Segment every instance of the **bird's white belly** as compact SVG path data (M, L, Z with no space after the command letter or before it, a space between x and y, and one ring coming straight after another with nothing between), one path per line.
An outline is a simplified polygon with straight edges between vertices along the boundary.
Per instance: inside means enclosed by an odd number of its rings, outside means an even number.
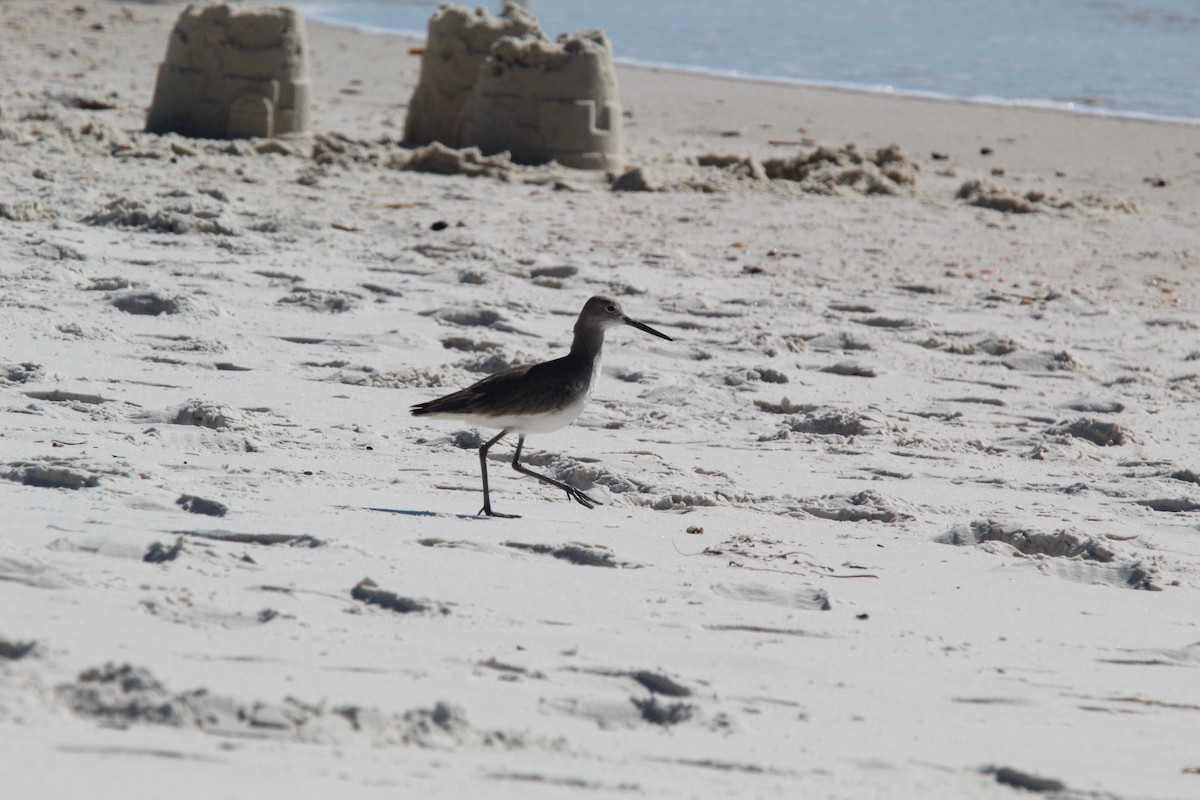
M553 432L568 426L578 418L585 408L588 399L586 395L581 397L575 402L555 412L541 415L521 416L514 415L508 418L496 418L490 423L490 427L508 427L520 434L536 434ZM497 424L504 419L503 426Z

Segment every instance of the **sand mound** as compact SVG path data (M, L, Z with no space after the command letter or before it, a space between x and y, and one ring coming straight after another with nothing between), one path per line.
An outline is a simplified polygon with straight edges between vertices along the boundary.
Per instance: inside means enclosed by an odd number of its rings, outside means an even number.
M138 229L149 231L182 235L194 233L208 233L227 236L237 234L234 230L220 221L221 209L187 201L179 201L163 207L132 197L119 197L80 219L88 225Z
M181 13L172 32L164 62L160 66L153 102L146 123L146 131L153 133L177 132L192 137L219 138L268 137L307 130L310 104L303 19L295 9L283 7L257 7L251 10L224 4L192 4Z
M935 539L938 543L959 546L975 546L988 549L989 543L1000 543L1000 549L993 547L988 551L998 554L1012 553L1031 560L1045 573L1077 582L1141 590L1160 591L1164 582L1157 563L1132 558L1099 539L1066 529L1059 529L1049 532L1015 524L986 519L973 521L967 525L958 525Z
M755 180L785 180L799 183L805 192L829 195L848 193L898 195L911 193L919 166L908 158L898 145L893 145L870 151L861 151L853 143L840 147L821 146L809 151L800 151L796 156L766 159L760 162L753 157L710 153L697 156L697 166L718 168Z
M434 142L426 146L418 148L392 161L394 167L403 170L448 175L503 177L514 170L514 165L507 155L502 153L494 156L484 156L477 147L469 147L458 150Z
M1075 204L1069 200L1054 196L1041 190L1030 190L1023 193L997 186L989 182L973 179L963 183L956 194L956 198L978 207L1010 213L1031 213L1072 208Z
M311 705L289 697L280 703L241 699L200 689L181 692L171 691L147 669L127 664L110 663L81 672L74 681L61 684L54 691L61 704L79 716L124 730L137 725L158 725L179 728L197 728L215 736L315 743L364 741L376 746L435 748L449 750L461 747L501 746L507 749L523 746L522 736L498 730L478 730L468 723L463 710L440 701L432 709L416 708L398 715L372 707Z

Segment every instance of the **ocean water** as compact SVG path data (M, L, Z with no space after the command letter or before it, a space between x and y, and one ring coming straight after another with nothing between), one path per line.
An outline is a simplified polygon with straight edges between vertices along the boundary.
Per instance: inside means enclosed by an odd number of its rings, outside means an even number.
M617 60L733 75L882 91L1067 108L1098 113L1200 121L1200 0L530 0L526 3L548 34L602 27L613 43ZM298 3L307 15L329 22L424 35L427 20L440 4L435 0L326 0ZM484 5L496 13L498 0Z

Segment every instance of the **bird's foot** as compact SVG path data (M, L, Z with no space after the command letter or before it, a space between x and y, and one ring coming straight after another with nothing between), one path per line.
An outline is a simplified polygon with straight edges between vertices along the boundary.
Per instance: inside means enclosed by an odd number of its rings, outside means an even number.
M485 505L480 511L479 514L498 518L513 519L520 518L520 515L502 513L493 511L489 505Z
M597 505L603 505L603 504L579 490L572 487L568 487L567 492L568 496L582 505L586 508L592 508Z

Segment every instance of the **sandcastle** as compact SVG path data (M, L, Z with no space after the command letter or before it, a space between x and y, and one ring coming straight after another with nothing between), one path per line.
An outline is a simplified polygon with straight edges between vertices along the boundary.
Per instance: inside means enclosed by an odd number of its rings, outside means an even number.
M449 146L456 146L459 117L474 84L480 68L495 42L503 37L545 37L533 16L518 4L506 3L498 16L491 16L482 7L473 12L461 6L445 5L440 7L429 20L427 37L418 82L410 101L406 120L404 140L410 144L423 145L436 141Z
M294 9L285 7L238 8L224 3L190 5L183 11L172 30L164 62L160 66L153 100L145 128L152 133L174 132L193 137L216 138L268 137L305 131L308 127L310 83L307 76L305 35L302 18Z
M615 169L621 166L621 112L610 43L600 30L550 40L527 11L508 1L497 18L480 9L473 13L458 6L443 6L432 16L419 82L411 100L405 129L405 141L416 145L439 141L452 147L478 147L485 155L508 151L515 162L536 164L554 160L564 165L584 169Z

